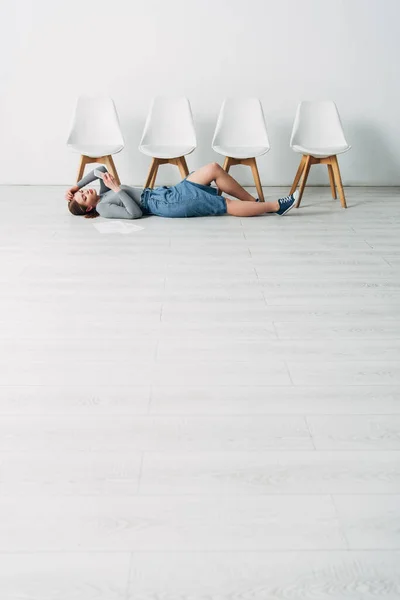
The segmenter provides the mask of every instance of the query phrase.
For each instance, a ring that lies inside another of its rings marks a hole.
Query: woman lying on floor
[[[153,189],[147,188],[143,190],[129,186],[117,184],[113,176],[109,174],[104,166],[98,167],[66,192],[70,212],[75,215],[80,215],[90,219],[99,216],[107,218],[136,219],[148,214],[171,218],[222,215],[227,214],[240,217],[257,216],[265,213],[286,214],[297,202],[297,193],[273,202],[260,202],[250,194],[216,163],[211,163],[195,171],[177,185],[169,187],[164,186]],[[93,189],[83,189],[88,183],[100,178],[100,194]],[[219,190],[236,198],[242,202],[219,196],[217,189],[210,186],[211,182],[215,182]]]

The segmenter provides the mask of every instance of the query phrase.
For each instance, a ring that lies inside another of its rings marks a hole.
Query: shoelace
[[[292,196],[290,195],[286,197],[280,199],[279,202],[282,204],[292,201]]]

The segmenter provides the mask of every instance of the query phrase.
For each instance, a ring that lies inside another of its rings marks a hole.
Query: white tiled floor
[[[307,189],[301,209],[282,219],[272,215],[247,220],[228,217],[176,220],[144,218],[142,231],[126,235],[101,235],[91,221],[69,216],[59,187],[4,187],[0,189],[1,310],[0,393],[0,599],[7,600],[298,600],[308,598],[338,600],[399,599],[400,583],[400,190],[392,188],[348,188],[348,211],[343,211],[326,188]],[[270,198],[285,194],[287,189],[267,189]]]

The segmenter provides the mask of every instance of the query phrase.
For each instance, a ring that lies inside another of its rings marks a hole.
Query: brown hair
[[[80,216],[84,216],[86,218],[95,218],[99,216],[99,214],[96,210],[96,208],[91,209],[90,211],[86,212],[85,208],[78,203],[75,199],[72,199],[68,204],[69,211],[74,215]]]

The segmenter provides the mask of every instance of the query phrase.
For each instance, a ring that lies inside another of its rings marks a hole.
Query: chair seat
[[[176,158],[187,155],[194,151],[195,146],[187,145],[152,145],[143,145],[139,146],[139,150],[143,153],[154,158],[158,158],[169,159]]]
[[[68,147],[72,149],[73,151],[91,158],[95,158],[112,155],[118,153],[125,147],[121,144],[107,145],[94,145],[72,144],[68,144]]]
[[[265,146],[231,146],[223,145],[225,146],[214,145],[213,148],[216,152],[224,156],[233,158],[240,159],[252,158],[260,156],[269,151],[269,147]]]
[[[348,151],[351,147],[350,145],[346,145],[330,147],[316,148],[307,147],[299,145],[293,145],[292,148],[293,151],[300,153],[304,155],[309,155],[316,158],[325,158],[331,156],[337,155]]]

